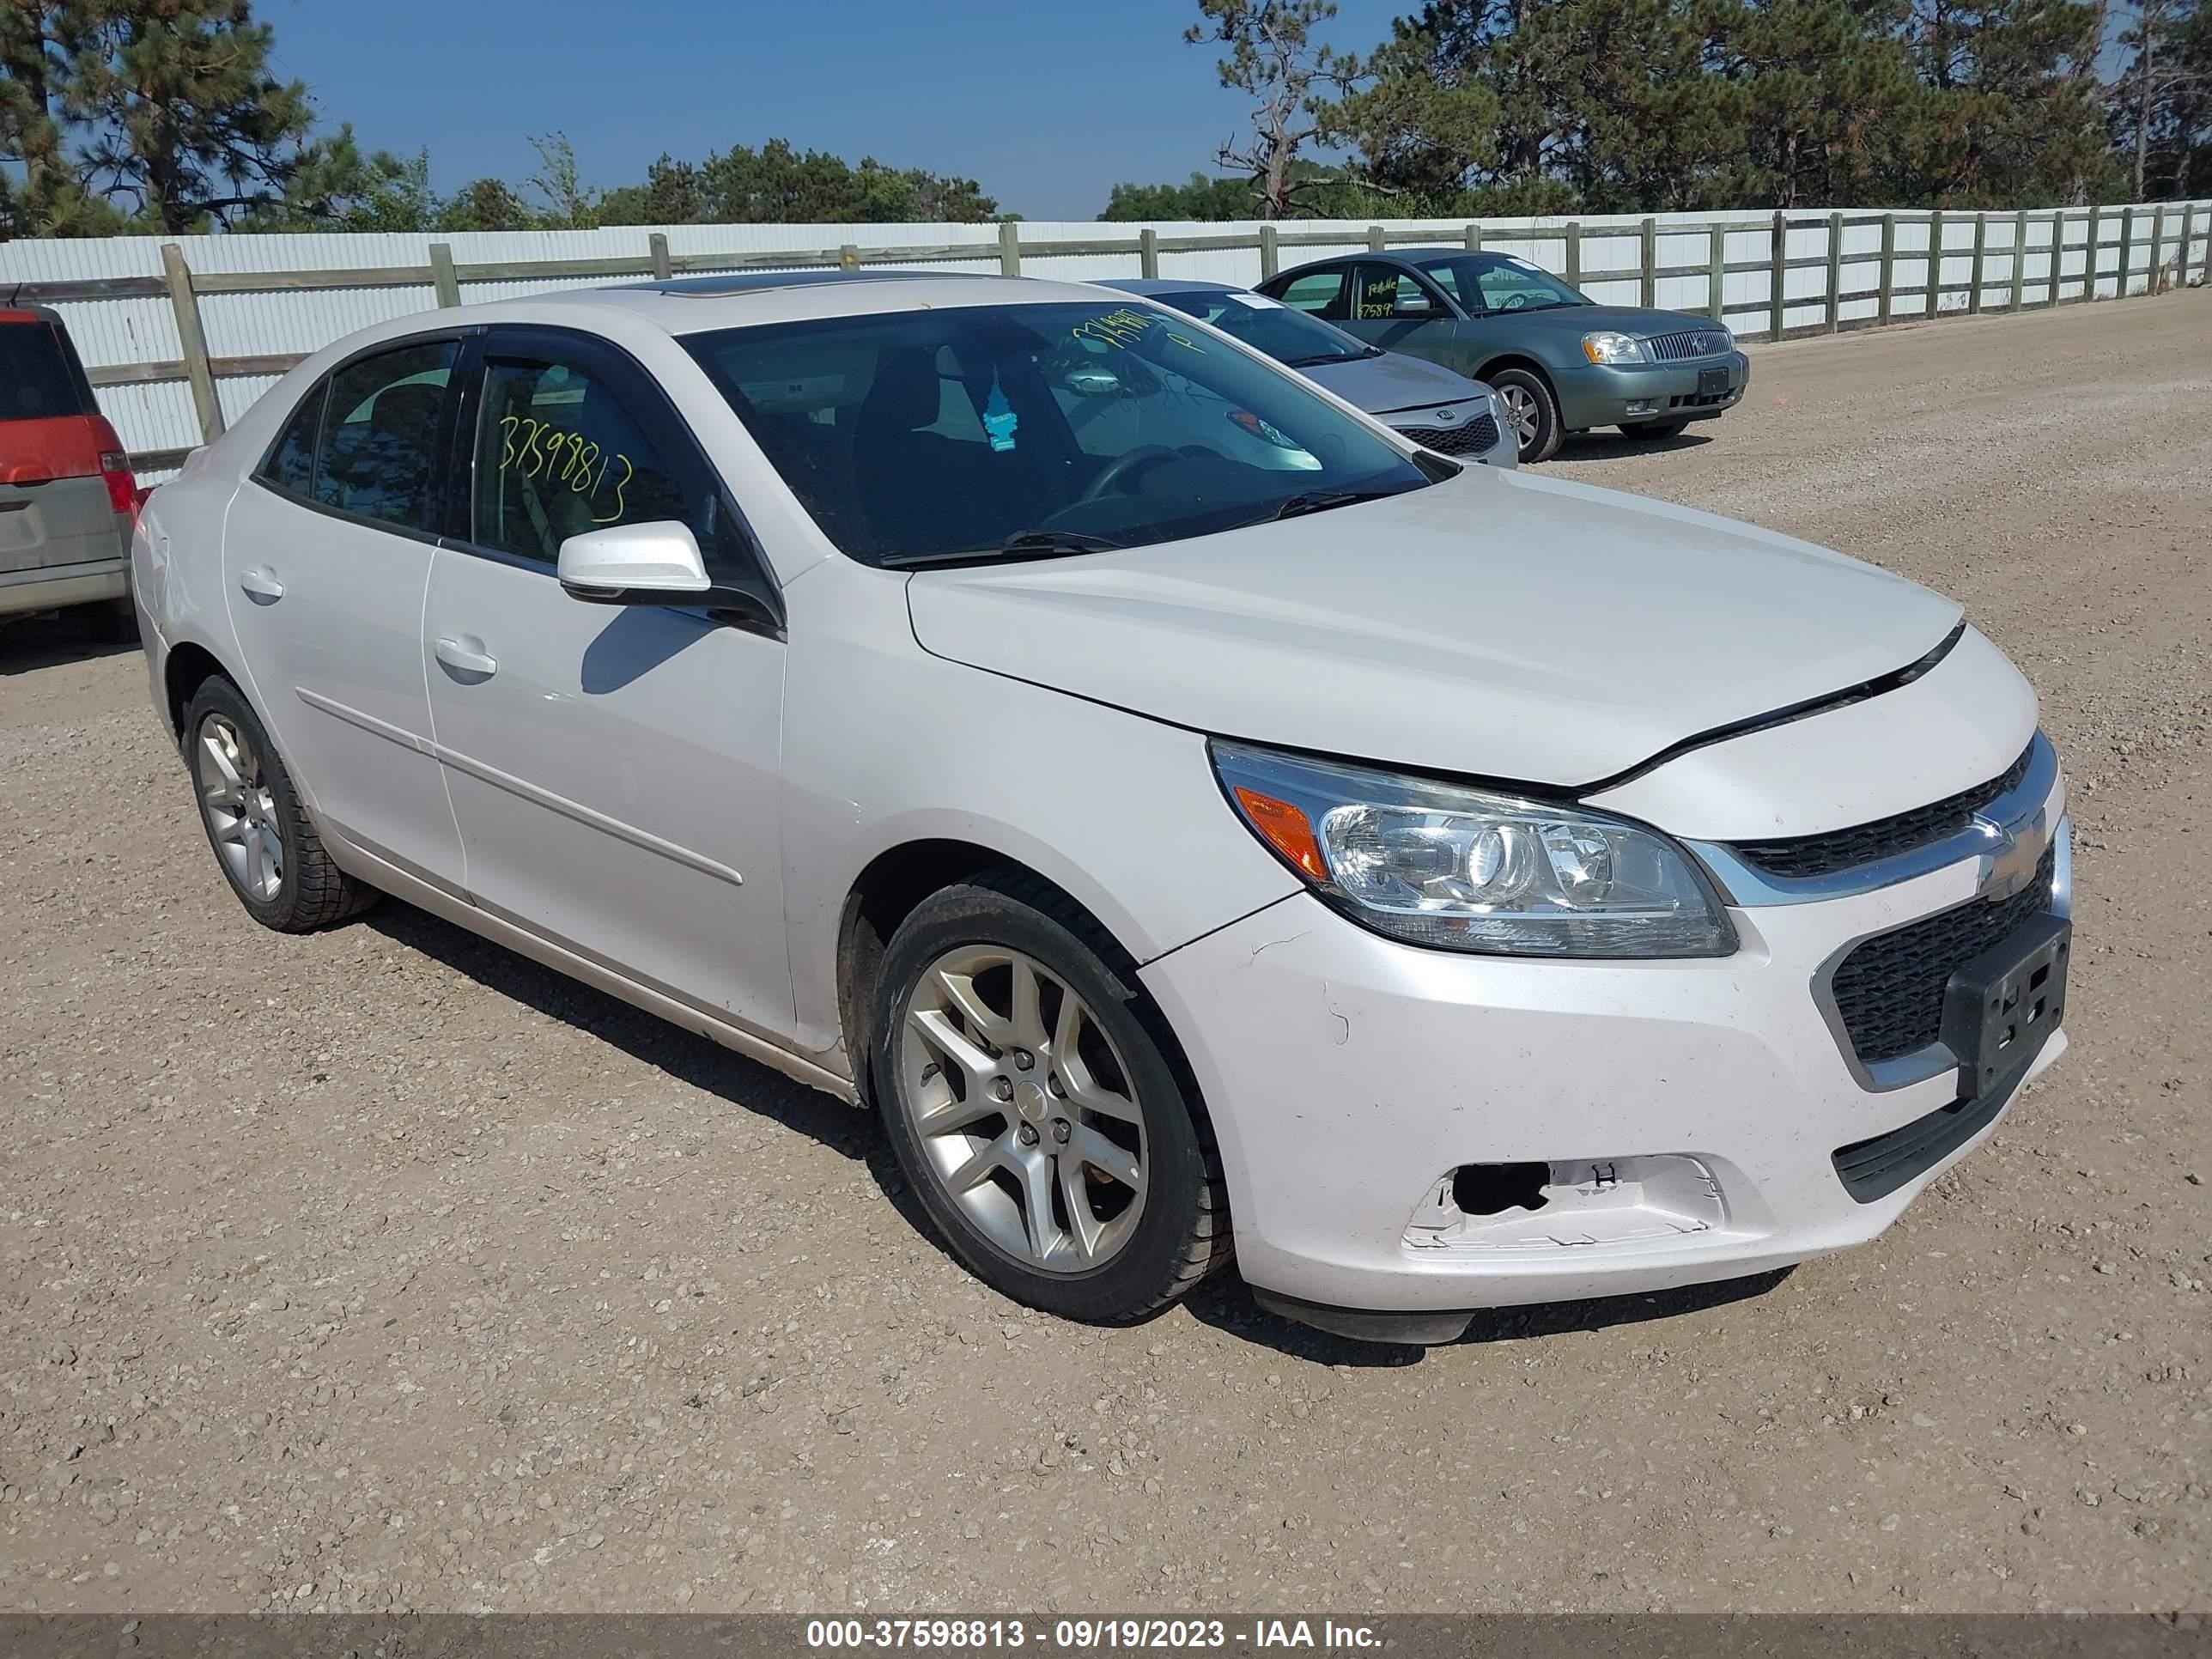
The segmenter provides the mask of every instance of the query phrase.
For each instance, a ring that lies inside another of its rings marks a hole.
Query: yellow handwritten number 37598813
[[[501,471],[520,471],[525,477],[564,485],[591,501],[603,490],[612,466],[620,464],[624,476],[615,483],[613,511],[605,514],[593,514],[592,523],[617,523],[626,512],[623,491],[635,475],[635,466],[626,453],[603,451],[600,446],[575,433],[528,416],[508,415],[498,422],[502,433]]]

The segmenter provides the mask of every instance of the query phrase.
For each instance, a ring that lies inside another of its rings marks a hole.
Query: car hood
[[[1441,365],[1388,351],[1380,356],[1309,366],[1297,371],[1370,414],[1394,412],[1431,404],[1442,405],[1481,397],[1485,390],[1477,383]]]
[[[1492,320],[1507,320],[1578,337],[1589,331],[1609,331],[1641,337],[1702,328],[1717,328],[1707,316],[1630,307],[1594,305],[1562,307],[1517,313],[1494,313]]]
[[[1955,603],[1883,571],[1802,542],[1687,508],[1557,479],[1471,467],[1450,482],[1373,502],[1155,547],[1008,565],[915,572],[907,591],[916,641],[935,655],[1212,734],[1445,772],[1571,787],[1615,776],[1686,738],[1847,689],[1910,665],[1941,642],[1960,615]]]

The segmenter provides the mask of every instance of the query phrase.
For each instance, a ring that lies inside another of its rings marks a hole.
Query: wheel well
[[[1511,368],[1530,373],[1543,381],[1556,400],[1557,395],[1556,386],[1548,372],[1542,364],[1531,358],[1516,355],[1505,355],[1486,362],[1475,371],[1472,378],[1486,380],[1491,374],[1500,370]]]
[[[165,685],[170,729],[181,741],[185,710],[202,684],[210,678],[230,678],[218,659],[207,649],[190,642],[180,642],[170,649],[165,665]]]

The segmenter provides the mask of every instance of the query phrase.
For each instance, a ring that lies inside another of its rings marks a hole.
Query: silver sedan
[[[1507,469],[1517,465],[1518,452],[1504,409],[1489,386],[1434,363],[1371,345],[1322,320],[1261,295],[1225,283],[1177,278],[1140,278],[1106,282],[1098,285],[1132,293],[1201,319],[1304,375],[1424,447],[1457,458]]]

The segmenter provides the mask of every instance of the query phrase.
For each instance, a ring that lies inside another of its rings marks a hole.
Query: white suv
[[[1006,1294],[1075,1318],[1127,1321],[1164,1304],[1231,1255],[1267,1304],[1340,1332],[1446,1340],[1477,1307],[1650,1289],[1750,1273],[1872,1238],[2063,1049],[2069,869],[2063,783],[2026,682],[1946,599],[1837,554],[1700,513],[1430,454],[1196,319],[1091,287],[963,276],[769,276],[586,291],[407,319],[358,333],[300,366],[152,500],[133,551],[155,699],[190,765],[210,839],[247,911],[271,927],[317,927],[391,892],[881,1115],[892,1146],[953,1253]]]

